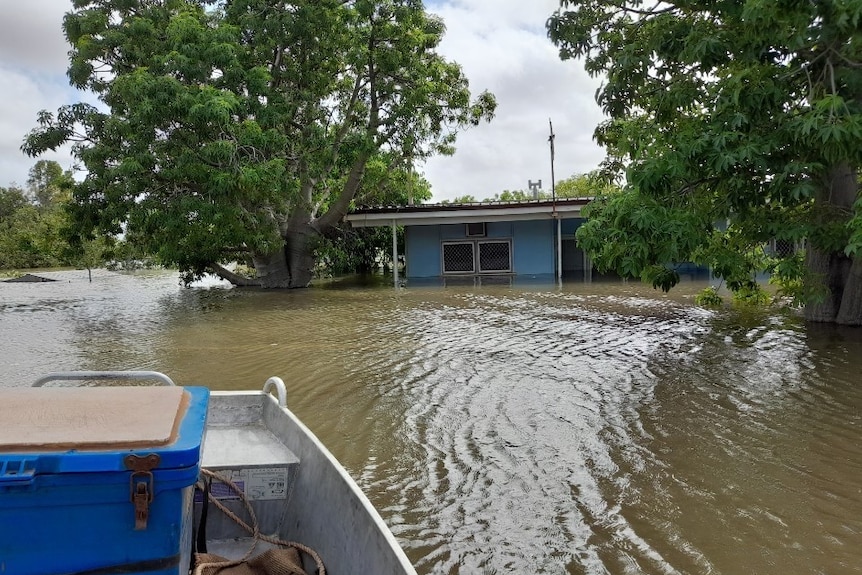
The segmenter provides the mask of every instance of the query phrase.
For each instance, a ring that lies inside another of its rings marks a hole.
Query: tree
[[[36,205],[43,209],[49,209],[54,206],[69,199],[69,191],[73,183],[71,171],[64,171],[57,161],[43,160],[38,160],[30,170],[27,182],[28,190]]]
[[[104,238],[70,243],[66,240],[69,223],[68,205],[70,201],[70,189],[73,183],[71,171],[64,172],[57,162],[40,160],[30,169],[27,191],[13,185],[7,188],[0,187],[0,268],[23,268],[52,267],[62,265],[81,265],[89,268],[104,263],[104,254],[108,246]]]
[[[30,204],[23,190],[13,184],[9,188],[0,187],[0,222],[8,219],[25,206]]]
[[[44,207],[34,204],[35,196],[31,187],[29,193],[13,185],[7,188],[0,187],[0,269],[47,267],[57,266],[67,262],[64,256],[67,245],[62,236],[61,231],[66,221],[61,202]]]
[[[509,202],[535,200],[533,192],[521,190],[504,190],[503,192],[496,194],[491,198],[483,200],[487,202]],[[538,197],[542,198],[546,195],[542,192],[539,192]]]
[[[381,262],[391,262],[392,244],[391,230],[387,228],[353,228],[347,224],[338,225],[339,235],[323,236],[315,251],[318,266],[322,272],[333,274],[370,272]],[[391,170],[386,160],[378,158],[369,162],[367,167],[363,185],[369,188],[370,192],[362,195],[363,204],[374,206],[390,206],[424,202],[432,197],[430,183],[411,169]],[[399,253],[403,253],[403,228],[399,228],[398,233]]]
[[[563,58],[583,58],[589,73],[605,78],[597,99],[610,119],[596,129],[595,137],[609,151],[604,170],[615,174],[625,171],[626,191],[593,203],[589,222],[579,230],[578,237],[600,267],[650,281],[669,290],[680,278],[669,264],[687,260],[709,265],[735,290],[751,288],[753,273],[764,263],[762,244],[769,239],[806,240],[805,266],[777,265],[777,273],[801,273],[807,302],[805,313],[809,320],[862,325],[862,232],[857,173],[862,157],[862,25],[862,5],[858,2],[738,2],[729,0],[655,3],[610,0],[582,1],[562,0],[560,9],[548,21],[549,34]]]
[[[371,158],[384,159],[393,171],[436,153],[450,153],[458,130],[493,116],[494,98],[486,92],[473,101],[461,68],[435,53],[445,28],[440,20],[424,12],[421,0],[231,0],[73,0],[74,10],[64,18],[64,32],[72,45],[69,76],[74,87],[94,92],[109,112],[81,103],[63,107],[56,116],[44,111],[22,149],[34,155],[69,141],[75,142],[75,154],[87,171],[86,179],[75,186],[72,214],[78,236],[129,231],[140,235],[163,262],[180,267],[187,280],[211,270],[242,286],[305,287],[312,277],[314,240],[322,235],[334,235],[351,202],[370,191],[364,176]],[[233,261],[251,261],[258,277],[250,280],[230,272],[220,264]]]
[[[485,202],[512,202],[537,200],[550,200],[555,197],[560,198],[587,198],[617,192],[617,187],[607,182],[597,170],[586,174],[576,174],[555,183],[553,190],[540,190],[536,192],[523,190],[506,190],[482,201]]]
[[[457,204],[461,204],[476,203],[478,200],[472,195],[467,194],[460,196],[450,199],[452,200],[445,200],[441,203],[447,204],[450,203]]]
[[[583,174],[575,174],[567,178],[560,181],[555,184],[555,195],[559,198],[586,198],[613,194],[619,191],[618,187],[607,181],[598,170]]]

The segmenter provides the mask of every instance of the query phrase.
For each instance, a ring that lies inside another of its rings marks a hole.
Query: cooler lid
[[[166,386],[135,387],[33,388],[0,389],[0,454],[18,454],[30,460],[29,454],[41,460],[43,471],[98,471],[123,468],[116,455],[159,453],[161,458],[160,468],[198,465],[209,391],[204,388],[189,388]]]

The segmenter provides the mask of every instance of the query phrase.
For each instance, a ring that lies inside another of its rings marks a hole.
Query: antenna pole
[[[555,136],[551,119],[549,118],[550,135],[548,140],[550,145],[551,171],[552,196],[552,200],[554,203],[554,211],[555,209],[555,202],[556,198],[555,193],[555,176],[554,172],[555,154]]]
[[[549,117],[549,123],[550,133],[549,138],[551,162],[552,209],[554,217],[556,220],[556,236],[557,241],[556,252],[557,259],[556,266],[556,274],[558,282],[562,282],[562,220],[556,210],[555,177],[554,169],[555,157],[555,136],[551,119]]]

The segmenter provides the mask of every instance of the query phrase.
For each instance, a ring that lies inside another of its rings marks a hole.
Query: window
[[[480,222],[476,223],[467,223],[465,235],[468,237],[484,237],[486,234],[486,228],[484,222]]]
[[[484,241],[478,243],[479,261],[479,268],[480,272],[507,272],[511,270],[510,245],[509,241]]]
[[[461,243],[443,243],[443,273],[475,273],[474,250],[474,246],[473,242],[465,242]]]
[[[479,241],[453,242],[442,243],[443,269],[444,274],[506,273],[511,272],[511,240],[483,240]]]

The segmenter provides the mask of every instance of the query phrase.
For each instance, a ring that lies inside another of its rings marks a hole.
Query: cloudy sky
[[[603,119],[593,97],[599,82],[587,76],[579,62],[560,62],[555,48],[546,38],[544,23],[558,5],[558,0],[425,0],[429,9],[443,17],[448,29],[440,52],[461,64],[475,93],[488,89],[497,96],[498,107],[495,120],[461,134],[454,157],[434,158],[420,168],[432,184],[436,201],[469,194],[481,199],[505,190],[526,189],[528,180],[542,180],[544,188],[550,190],[549,118],[553,121],[556,138],[556,175],[558,179],[595,169],[604,155],[592,140],[593,128]],[[28,170],[36,160],[24,156],[19,149],[24,136],[35,124],[38,110],[56,111],[59,106],[85,99],[69,87],[65,75],[68,48],[61,32],[62,16],[71,6],[70,0],[0,0],[0,84],[4,93],[0,109],[0,186],[26,183]],[[69,168],[73,164],[67,150],[43,156]]]

